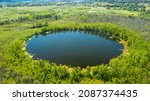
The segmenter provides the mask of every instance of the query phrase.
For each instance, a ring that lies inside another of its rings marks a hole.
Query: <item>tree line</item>
[[[3,58],[4,61],[0,63],[0,72],[1,70],[0,76],[1,78],[0,83],[36,83],[34,84],[41,83],[86,83],[84,82],[102,83],[150,83],[150,43],[147,41],[143,40],[140,36],[129,30],[125,28],[119,26],[112,23],[86,23],[88,24],[83,23],[69,22],[71,23],[61,24],[54,24],[39,28],[29,29],[33,31],[32,35],[39,33],[50,31],[63,31],[67,30],[82,31],[88,31],[107,34],[109,36],[115,37],[125,41],[125,45],[127,45],[128,49],[128,53],[126,54],[122,54],[116,58],[111,59],[109,63],[104,65],[105,64],[101,64],[96,66],[91,66],[93,67],[88,66],[84,68],[76,67],[72,67],[65,65],[57,65],[48,61],[44,60],[35,60],[31,59],[24,48],[24,41],[28,39],[31,35],[26,36],[19,40],[13,41],[10,45],[9,47],[5,48],[5,55]]]

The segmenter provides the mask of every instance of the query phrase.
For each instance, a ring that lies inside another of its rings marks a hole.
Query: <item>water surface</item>
[[[42,35],[42,34],[34,36],[29,40],[26,41],[27,46],[26,47],[26,51],[27,49],[28,53],[33,54],[33,58],[35,59],[39,59],[48,60],[59,65],[59,64],[63,64],[75,66],[86,67],[87,65],[91,66],[108,63],[113,57],[116,57],[122,53],[121,49],[124,47],[117,42],[112,40],[113,39],[108,39],[101,36],[90,33],[76,31],[66,31],[64,32],[54,32],[47,35]]]

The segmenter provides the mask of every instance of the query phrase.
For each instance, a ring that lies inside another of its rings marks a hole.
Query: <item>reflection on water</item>
[[[39,59],[48,60],[57,64],[64,64],[68,65],[84,67],[88,65],[90,65],[90,66],[108,63],[110,59],[117,56],[121,54],[123,52],[119,49],[123,49],[123,46],[121,45],[117,42],[112,39],[110,39],[106,36],[104,36],[97,34],[92,34],[89,32],[69,31],[64,31],[60,32],[54,32],[47,35],[45,35],[41,34],[31,38],[31,40],[29,40],[25,43],[27,44],[26,49],[30,54],[34,54],[33,58],[35,59]]]

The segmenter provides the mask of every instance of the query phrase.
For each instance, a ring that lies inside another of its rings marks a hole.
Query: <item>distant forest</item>
[[[114,3],[112,2],[125,3],[150,3],[150,0],[0,0],[0,2],[96,2],[94,1],[99,2],[107,2]]]

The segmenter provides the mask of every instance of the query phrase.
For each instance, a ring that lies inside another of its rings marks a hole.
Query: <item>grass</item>
[[[104,7],[95,7],[81,6],[75,7],[77,6],[67,6],[69,5],[63,6],[57,6],[51,5],[53,6],[42,6],[20,7],[10,7],[0,8],[0,14],[1,12],[0,19],[0,20],[4,20],[9,19],[9,20],[13,19],[17,19],[19,17],[24,16],[28,16],[32,14],[48,14],[52,12],[57,12],[57,14],[66,14],[64,13],[74,15],[80,13],[88,13],[94,11],[94,12],[102,15],[105,14],[118,15],[125,16],[132,15],[137,16],[138,14],[138,12],[133,12],[125,10],[109,10]]]
[[[48,27],[53,28],[53,26],[66,25],[70,21],[72,25],[68,26],[71,27],[74,25],[78,25],[78,23],[83,24],[94,23],[105,22],[114,23],[121,27],[121,26],[131,30],[135,33],[137,33],[146,40],[150,41],[150,27],[149,29],[150,21],[144,20],[139,16],[140,12],[135,12],[124,10],[117,10],[107,9],[104,7],[97,7],[78,5],[80,6],[71,6],[67,5],[61,6],[53,5],[51,6],[45,6],[23,7],[14,7],[0,8],[0,22],[7,19],[11,20],[12,19],[16,20],[20,17],[27,16],[41,15],[50,14],[54,12],[54,15],[59,15],[62,17],[59,19],[44,18],[40,19],[32,19],[25,21],[14,21],[8,24],[4,25],[0,25],[0,76],[4,77],[2,83],[18,83],[13,79],[17,79],[19,83],[24,83],[17,78],[19,78],[25,82],[29,82],[36,83],[45,82],[44,79],[49,80],[53,77],[54,78],[51,82],[55,83],[59,79],[54,77],[60,75],[64,75],[57,73],[54,69],[54,72],[50,72],[51,70],[47,67],[57,67],[58,71],[62,71],[61,67],[67,68],[69,67],[52,65],[47,62],[39,61],[35,61],[23,54],[25,50],[19,50],[24,46],[20,46],[25,39],[35,34],[40,32],[42,28],[46,28],[42,26],[38,28],[31,28],[38,23],[43,23],[48,22]],[[138,76],[134,70],[138,72],[142,75],[137,78],[144,81],[143,82],[147,82],[148,74],[150,72],[147,72],[148,68],[143,68],[150,64],[139,65],[137,64],[147,60],[148,49],[140,50],[140,43],[137,51],[142,51],[139,56],[133,54],[136,53],[136,49],[132,52],[133,56],[129,54],[128,56],[120,56],[119,58],[115,59],[110,62],[111,70],[117,70],[113,72],[106,66],[96,66],[92,68],[92,72],[98,73],[93,80],[91,76],[87,78],[91,72],[87,73],[87,69],[80,70],[71,68],[67,71],[72,74],[72,78],[76,80],[81,77],[82,78],[81,74],[87,75],[83,80],[79,81],[73,81],[71,82],[88,83],[111,83],[111,81],[105,82],[102,79],[98,80],[95,78],[101,78],[102,76],[107,78],[105,74],[109,75],[109,71],[113,75],[121,75],[129,76],[132,82],[133,73]],[[125,45],[124,54],[128,54],[131,51],[127,45],[129,44],[122,40],[121,43]],[[112,81],[119,82],[129,82],[127,77],[127,81],[119,81],[119,78],[114,76]],[[37,80],[33,82],[27,80],[32,77]],[[132,58],[137,58],[137,61],[133,62]],[[117,74],[116,72],[118,69],[122,74]],[[125,61],[126,57],[130,58],[130,61],[126,60]],[[15,49],[21,53],[16,53],[14,49]],[[127,73],[131,70],[131,74],[125,74]],[[144,79],[140,77],[145,77],[146,81],[142,80]],[[124,69],[123,73],[121,71],[122,67]],[[114,65],[112,62],[119,63]],[[146,56],[140,57],[140,56],[144,54]],[[126,66],[121,67],[123,63]],[[73,77],[77,74],[77,78]],[[130,15],[135,16],[130,18]],[[36,68],[38,67],[45,67],[43,68]],[[79,73],[75,74],[77,70]],[[145,46],[146,44],[149,42],[145,42]],[[36,70],[33,73],[32,70]],[[124,77],[120,79],[120,80],[124,79]],[[41,75],[36,75],[39,73]],[[51,81],[46,81],[49,82]],[[136,81],[139,82],[141,81]]]

